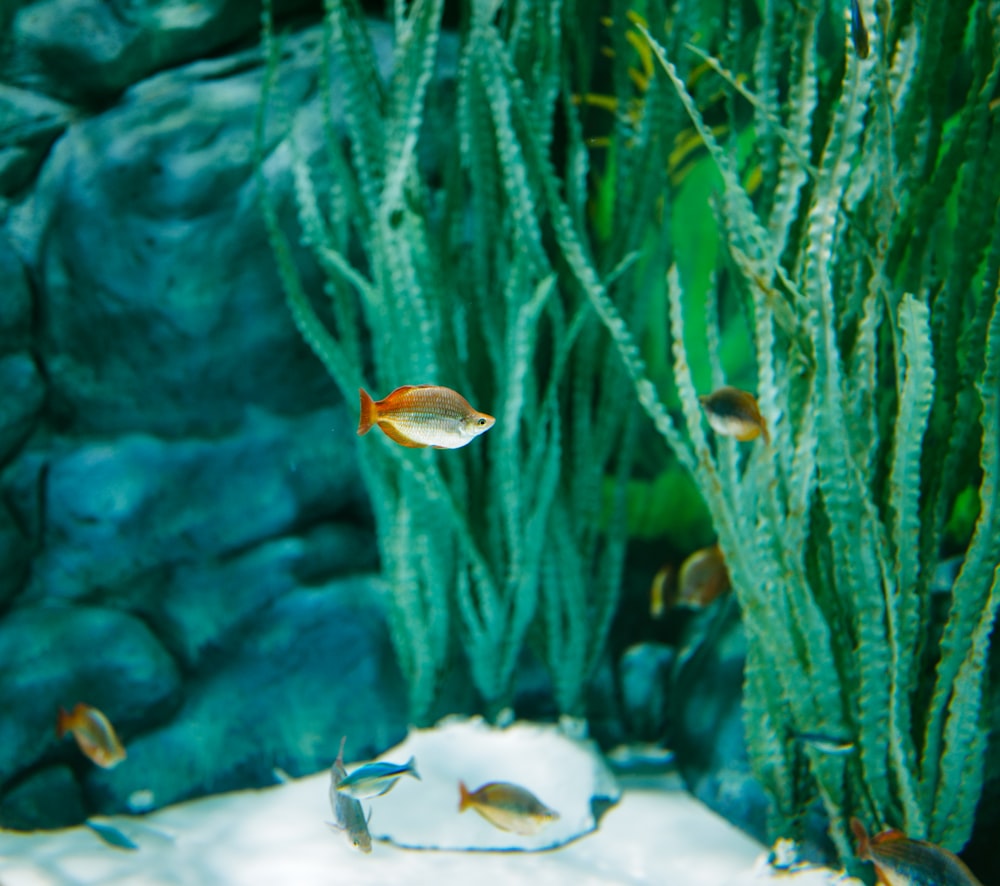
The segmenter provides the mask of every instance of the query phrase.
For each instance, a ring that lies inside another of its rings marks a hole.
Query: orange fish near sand
[[[952,853],[932,843],[910,839],[898,830],[887,830],[870,838],[861,822],[853,817],[849,823],[856,839],[859,859],[873,862],[880,882],[886,886],[983,886],[960,859]]]
[[[460,796],[459,813],[471,807],[484,818],[499,829],[527,836],[534,835],[551,822],[559,818],[559,814],[546,806],[528,790],[517,785],[504,782],[490,782],[471,793],[461,780],[459,786]]]
[[[750,441],[762,435],[765,443],[769,443],[769,435],[765,421],[759,410],[755,397],[748,392],[729,386],[724,386],[706,396],[699,397],[710,425],[717,433],[733,437],[741,441]]]
[[[428,446],[441,449],[453,449],[463,447],[493,426],[495,420],[492,416],[476,411],[460,394],[446,387],[431,385],[411,385],[397,388],[382,400],[374,401],[364,389],[360,389],[361,414],[357,433],[364,436],[376,423],[388,437],[403,446],[417,448]]]
[[[108,769],[112,768],[126,758],[126,752],[111,724],[103,713],[94,707],[79,702],[70,713],[60,707],[58,716],[56,731],[60,739],[68,732],[72,732],[77,743],[83,753],[97,765]]]

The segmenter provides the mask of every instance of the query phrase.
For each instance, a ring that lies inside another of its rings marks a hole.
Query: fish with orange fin
[[[705,411],[709,424],[717,433],[735,438],[741,441],[752,441],[760,435],[767,444],[770,440],[765,420],[761,414],[755,397],[746,391],[728,386],[724,386],[699,399]]]
[[[84,703],[78,703],[70,713],[60,707],[58,715],[56,729],[57,736],[61,738],[68,732],[72,733],[81,751],[93,762],[102,768],[111,769],[126,758],[126,752],[113,727],[105,715],[97,709]]]
[[[434,385],[407,385],[395,389],[385,398],[375,402],[364,389],[360,389],[360,418],[357,433],[364,436],[375,424],[391,439],[403,446],[413,448],[432,447],[442,449],[453,449],[463,447],[493,426],[495,419],[491,416],[473,409],[466,399],[452,389]]]
[[[880,882],[884,886],[983,886],[980,882],[957,856],[945,849],[929,842],[911,839],[898,830],[890,829],[870,837],[861,822],[856,818],[851,818],[850,825],[856,840],[858,857],[873,863]]]
[[[497,828],[526,836],[534,835],[551,822],[559,819],[559,813],[545,806],[534,794],[524,788],[508,782],[492,782],[483,785],[471,793],[464,783],[459,781],[460,796],[459,813],[471,808]]]

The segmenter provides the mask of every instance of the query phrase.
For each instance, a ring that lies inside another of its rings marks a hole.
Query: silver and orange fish
[[[858,857],[874,864],[880,883],[886,886],[983,886],[980,882],[957,856],[945,849],[929,842],[911,839],[898,830],[890,829],[869,838],[867,831],[858,819],[852,817],[850,824],[857,843]]]
[[[58,714],[56,729],[57,736],[61,738],[68,732],[72,733],[80,749],[89,759],[100,767],[110,769],[122,762],[126,757],[126,752],[113,727],[107,718],[100,710],[83,703],[78,703],[70,713],[61,707]]]
[[[346,736],[343,736],[338,755],[331,767],[331,778],[329,797],[334,817],[333,827],[346,833],[353,846],[366,854],[372,852],[372,844],[368,824],[361,803],[348,794],[338,791],[339,786],[347,776],[343,758]]]
[[[403,446],[415,448],[428,447],[451,449],[463,447],[493,426],[495,419],[491,416],[473,409],[466,399],[452,389],[434,385],[409,385],[396,388],[383,400],[375,401],[364,389],[360,389],[360,418],[357,433],[364,436],[375,424],[391,439]]]
[[[559,818],[559,813],[545,806],[534,794],[524,788],[508,782],[492,782],[483,785],[474,792],[470,792],[461,780],[459,786],[460,795],[459,812],[472,808],[485,819],[499,829],[527,836],[534,835],[551,822]]]
[[[733,437],[741,441],[750,441],[762,435],[765,443],[769,443],[769,435],[765,420],[761,414],[755,397],[746,391],[725,385],[706,396],[699,397],[710,426],[719,434]]]

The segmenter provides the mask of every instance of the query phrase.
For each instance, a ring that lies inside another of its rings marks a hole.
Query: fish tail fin
[[[406,767],[413,776],[418,780],[422,780],[420,775],[418,771],[417,772],[415,757],[411,755],[411,757],[407,763]]]
[[[863,824],[855,817],[850,818],[850,827],[857,843],[857,857],[863,860],[870,860],[871,856],[869,836]]]
[[[60,706],[57,718],[56,729],[56,733],[57,737],[61,738],[72,729],[72,715]]]
[[[363,388],[359,388],[360,402],[360,417],[357,432],[359,436],[366,434],[373,426],[376,422],[378,417],[377,413],[377,409],[372,398]]]
[[[459,780],[459,785],[460,799],[458,811],[462,812],[469,808],[472,803],[472,796],[463,781]]]

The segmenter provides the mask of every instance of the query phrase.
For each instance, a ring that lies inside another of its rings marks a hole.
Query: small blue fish
[[[415,765],[415,758],[411,757],[404,765],[388,762],[376,762],[362,766],[343,779],[337,786],[337,791],[348,795],[357,800],[368,799],[382,795],[391,790],[402,775],[409,774],[421,781]]]
[[[98,822],[92,819],[88,819],[83,823],[105,843],[114,848],[132,851],[138,850],[140,846],[115,826]]]

